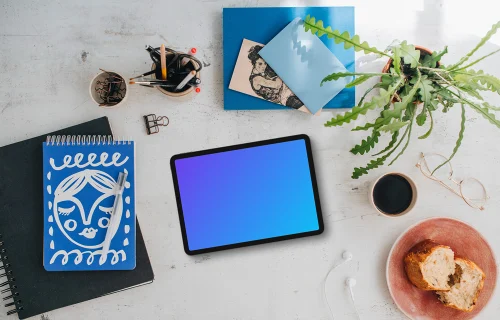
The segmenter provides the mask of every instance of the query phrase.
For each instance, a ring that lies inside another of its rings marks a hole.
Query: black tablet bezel
[[[324,226],[316,177],[315,172],[310,140],[306,134],[297,135],[248,143],[187,153],[180,154],[172,156],[170,163],[177,205],[182,235],[184,250],[188,255],[193,255],[249,246],[254,245],[292,239],[299,238],[321,234],[324,230]],[[316,208],[319,229],[318,230],[276,237],[250,241],[220,246],[202,249],[192,250],[189,249],[183,212],[179,189],[175,164],[176,160],[206,155],[261,146],[292,141],[304,140],[306,147],[311,178]]]

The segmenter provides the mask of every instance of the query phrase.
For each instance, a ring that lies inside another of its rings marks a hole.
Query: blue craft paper
[[[342,64],[324,44],[320,40],[317,36],[305,31],[304,26],[304,21],[300,18],[296,18],[265,46],[259,53],[259,54],[297,96],[301,100],[311,113],[315,114],[344,88],[346,84],[352,81],[351,77],[340,78],[336,81],[325,82],[321,87],[320,82],[331,73],[348,72]]]
[[[56,146],[43,144],[44,206],[44,266],[47,271],[119,270],[130,270],[136,267],[136,234],[134,156],[134,142],[129,144],[111,145],[74,145]],[[106,262],[100,264],[100,254],[107,230],[105,226],[109,220],[115,197],[114,189],[120,172],[124,172],[128,172],[127,180],[117,214],[121,214],[120,224],[112,240]]]
[[[229,110],[255,110],[288,109],[288,108],[229,89],[229,85],[241,45],[244,38],[265,44],[272,40],[278,33],[297,17],[305,18],[308,14],[324,21],[325,26],[329,25],[334,29],[338,29],[342,31],[348,31],[351,35],[355,34],[354,25],[354,7],[269,7],[265,8],[223,8],[223,29],[224,109]],[[325,36],[320,39],[350,72],[355,72],[355,56],[353,48],[345,50],[342,44],[336,44]],[[353,87],[343,90],[329,102],[325,105],[325,109],[338,108],[352,108],[355,103],[355,92]]]

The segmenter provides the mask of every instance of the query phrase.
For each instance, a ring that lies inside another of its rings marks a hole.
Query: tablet
[[[191,255],[321,234],[324,229],[311,149],[310,141],[307,135],[298,135],[288,137],[176,155],[171,158],[171,167],[185,253]]]

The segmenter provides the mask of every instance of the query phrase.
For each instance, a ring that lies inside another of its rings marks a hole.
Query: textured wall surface
[[[137,143],[137,212],[156,276],[153,284],[51,312],[38,319],[208,319],[331,319],[322,293],[324,276],[346,248],[354,253],[354,260],[335,270],[327,280],[327,297],[337,319],[356,319],[344,285],[347,275],[358,278],[355,290],[356,306],[362,319],[400,319],[405,318],[390,298],[385,279],[385,263],[392,244],[407,227],[426,217],[447,216],[467,221],[485,235],[500,258],[500,131],[473,111],[468,109],[465,136],[461,149],[453,161],[456,177],[474,176],[485,184],[491,197],[486,210],[481,213],[467,206],[462,199],[423,176],[415,166],[421,151],[451,154],[459,129],[460,113],[458,107],[446,114],[435,113],[434,133],[425,141],[417,139],[428,127],[418,127],[406,152],[391,168],[384,167],[359,180],[350,180],[351,168],[368,163],[368,157],[354,156],[347,151],[363,138],[363,134],[349,132],[350,127],[324,128],[322,124],[332,116],[331,111],[315,117],[292,111],[225,112],[222,106],[222,7],[317,5],[356,5],[356,32],[371,45],[384,49],[395,38],[438,50],[447,44],[450,52],[443,63],[451,63],[470,50],[498,19],[495,1],[351,1],[163,0],[45,1],[1,0],[0,5],[0,146],[105,115],[109,117],[115,136],[132,137]],[[169,165],[169,158],[177,153],[289,135],[307,133],[312,140],[326,230],[321,236],[191,257],[184,255]],[[130,77],[149,70],[150,60],[144,49],[145,44],[158,46],[162,43],[183,51],[197,46],[197,55],[204,63],[202,92],[189,102],[172,101],[154,89],[132,87],[126,105],[106,111],[93,104],[88,93],[89,82],[100,68],[116,71]],[[404,172],[414,178],[419,188],[419,201],[412,214],[396,219],[388,219],[377,215],[367,201],[368,186],[378,175],[392,170]],[[168,116],[171,124],[156,135],[146,136],[142,116],[149,113]],[[495,319],[500,313],[500,295],[498,291],[479,319]],[[357,54],[357,70],[380,71],[385,61],[366,62],[366,57]],[[480,63],[479,68],[500,77],[500,59],[498,55]],[[500,48],[500,38],[497,34],[479,53],[484,53]],[[491,104],[500,106],[499,95],[487,95]],[[5,315],[6,309],[0,306],[0,319],[11,319]],[[358,98],[369,83],[358,89]],[[363,118],[351,125],[363,124]]]

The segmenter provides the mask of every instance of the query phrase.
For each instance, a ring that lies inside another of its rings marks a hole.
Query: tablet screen
[[[212,251],[321,233],[323,228],[312,159],[308,137],[302,135],[293,137],[267,141],[176,156],[172,157],[172,166],[185,249],[188,254],[192,254]]]

